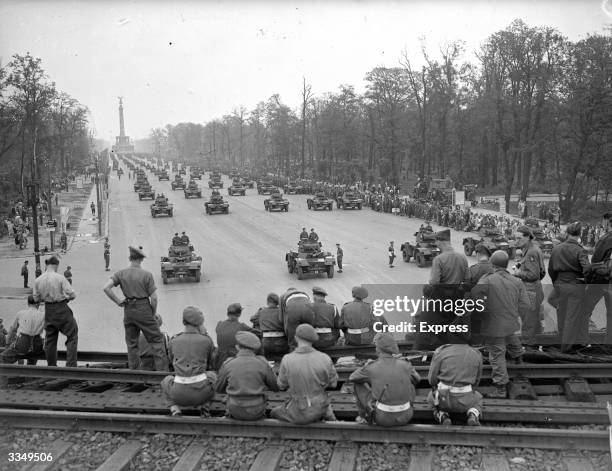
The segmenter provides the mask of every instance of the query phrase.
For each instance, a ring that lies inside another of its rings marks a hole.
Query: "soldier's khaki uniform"
[[[339,337],[340,318],[336,306],[326,302],[316,301],[312,303],[312,308],[314,312],[314,319],[312,324],[319,336],[319,340],[313,343],[313,347],[317,349],[329,347],[335,345]]]
[[[376,333],[373,326],[375,322],[381,322],[386,325],[386,321],[383,316],[373,316],[371,304],[360,300],[353,300],[355,301],[345,303],[341,309],[340,323],[340,327],[344,334],[347,345],[371,345]]]
[[[519,262],[521,264],[518,272],[514,275],[522,281],[526,289],[531,305],[530,309],[521,313],[522,325],[522,344],[534,347],[537,344],[536,335],[541,332],[540,315],[540,307],[544,299],[544,295],[541,280],[545,274],[545,267],[542,253],[532,239],[523,250],[523,255]]]
[[[289,350],[289,346],[283,323],[280,316],[280,307],[264,307],[259,310],[256,315],[258,319],[259,327],[262,334],[262,343],[264,355],[271,354],[286,354]]]
[[[295,331],[300,324],[308,324],[312,325],[314,320],[314,314],[308,294],[296,290],[284,293],[280,299],[281,318],[284,325],[284,329],[289,345],[290,349],[294,349],[297,344],[295,340]]]

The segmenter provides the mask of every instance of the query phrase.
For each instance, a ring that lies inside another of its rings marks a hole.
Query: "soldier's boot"
[[[448,413],[447,412],[439,411],[434,411],[434,417],[439,424],[447,426],[452,425],[452,421]]]
[[[487,394],[486,397],[496,399],[506,399],[507,397],[507,388],[505,384],[501,385],[497,384],[499,385],[495,385],[495,388],[492,392]]]
[[[479,426],[481,425],[479,419],[479,411],[473,408],[468,411],[467,416],[467,425],[470,426]]]

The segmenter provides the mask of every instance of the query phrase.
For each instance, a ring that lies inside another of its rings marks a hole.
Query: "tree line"
[[[24,55],[15,54],[6,65],[0,65],[0,183],[2,194],[9,198],[19,195],[25,197],[25,188],[28,182],[36,180],[46,182],[50,176],[65,177],[79,167],[85,165],[89,157],[90,143],[90,133],[88,127],[88,109],[68,94],[57,89],[55,83],[50,80],[42,65],[42,60],[32,56],[29,52]]]
[[[516,19],[508,27],[489,36],[467,62],[464,42],[457,41],[442,45],[434,55],[421,44],[419,65],[404,52],[396,67],[375,67],[365,75],[366,89],[364,94],[357,94],[353,86],[344,84],[335,91],[314,96],[305,78],[300,88],[301,106],[294,111],[276,94],[249,111],[242,106],[227,115],[203,124],[184,123],[153,129],[148,143],[157,155],[184,160],[210,158],[236,166],[247,164],[285,174],[351,183],[357,180],[396,184],[411,176],[451,177],[458,183],[476,183],[482,188],[494,188],[504,192],[508,207],[511,193],[518,191],[522,199],[535,190],[559,194],[563,219],[570,219],[597,190],[608,193],[612,188],[612,35],[592,34],[577,41],[571,41],[554,28],[543,26],[532,27]]]

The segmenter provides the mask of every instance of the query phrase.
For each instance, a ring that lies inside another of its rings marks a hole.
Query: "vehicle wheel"
[[[290,260],[287,264],[288,271],[291,275],[294,271],[294,266],[292,262]]]
[[[422,267],[421,268],[426,266],[426,262],[425,257],[423,254],[419,253],[416,255],[416,259],[418,267]]]
[[[407,251],[403,251],[403,260],[406,262],[410,262],[410,255]]]
[[[334,274],[334,266],[332,265],[328,267],[327,276],[329,278],[333,278]]]
[[[196,271],[195,276],[195,280],[196,282],[200,282],[201,278],[201,273],[200,271]]]
[[[166,273],[162,273],[162,280],[163,284],[167,284],[168,282],[168,278]]]
[[[299,280],[303,280],[304,276],[304,274],[303,270],[301,266],[297,266],[296,273],[297,271],[297,279]]]
[[[474,250],[470,243],[466,243],[465,245],[464,243],[464,252],[466,256],[471,256]]]

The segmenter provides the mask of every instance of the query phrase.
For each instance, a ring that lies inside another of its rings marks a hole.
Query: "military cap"
[[[129,247],[130,256],[138,257],[140,258],[144,258],[146,257],[143,251],[141,246],[138,247],[130,246]]]
[[[199,308],[192,306],[187,306],[183,311],[183,322],[196,327],[202,325],[204,321],[204,317],[202,312]]]
[[[362,300],[368,297],[368,293],[367,289],[361,286],[356,286],[352,288],[352,296],[358,299]]]
[[[506,252],[502,250],[496,250],[491,256],[489,260],[492,265],[502,268],[506,268],[508,264],[509,258],[507,252]]]
[[[375,335],[374,342],[375,346],[382,352],[386,353],[395,354],[399,353],[399,349],[396,341],[390,333],[382,332]]]
[[[476,248],[476,252],[480,254],[485,254],[490,257],[492,254],[492,253],[489,247],[488,247],[484,244],[479,244]]]
[[[233,303],[228,306],[227,311],[228,314],[241,314],[243,308],[242,307],[240,303]]]
[[[336,243],[336,246],[340,246],[340,243]]]
[[[185,235],[185,231],[182,231],[182,234]]]
[[[240,331],[236,333],[235,338],[237,344],[243,347],[245,347],[255,351],[261,347],[261,342],[259,338],[254,334],[250,332],[244,331]]]
[[[45,260],[45,264],[48,265],[59,265],[59,259],[55,256],[53,256]]]
[[[517,232],[519,232],[526,236],[527,236],[531,239],[533,239],[533,231],[529,227],[525,225],[522,225],[517,228]]]
[[[307,341],[312,342],[316,342],[319,338],[318,334],[312,325],[308,324],[300,324],[297,328],[295,332],[295,336]]]
[[[325,289],[324,289],[320,287],[316,286],[312,288],[313,295],[314,294],[319,294],[317,295],[327,296],[328,294]]]
[[[277,293],[269,293],[267,297],[267,302],[274,302],[277,306],[280,302],[280,299]]]
[[[579,236],[582,230],[582,226],[580,222],[576,221],[567,225],[566,231],[568,235],[575,236]]]

